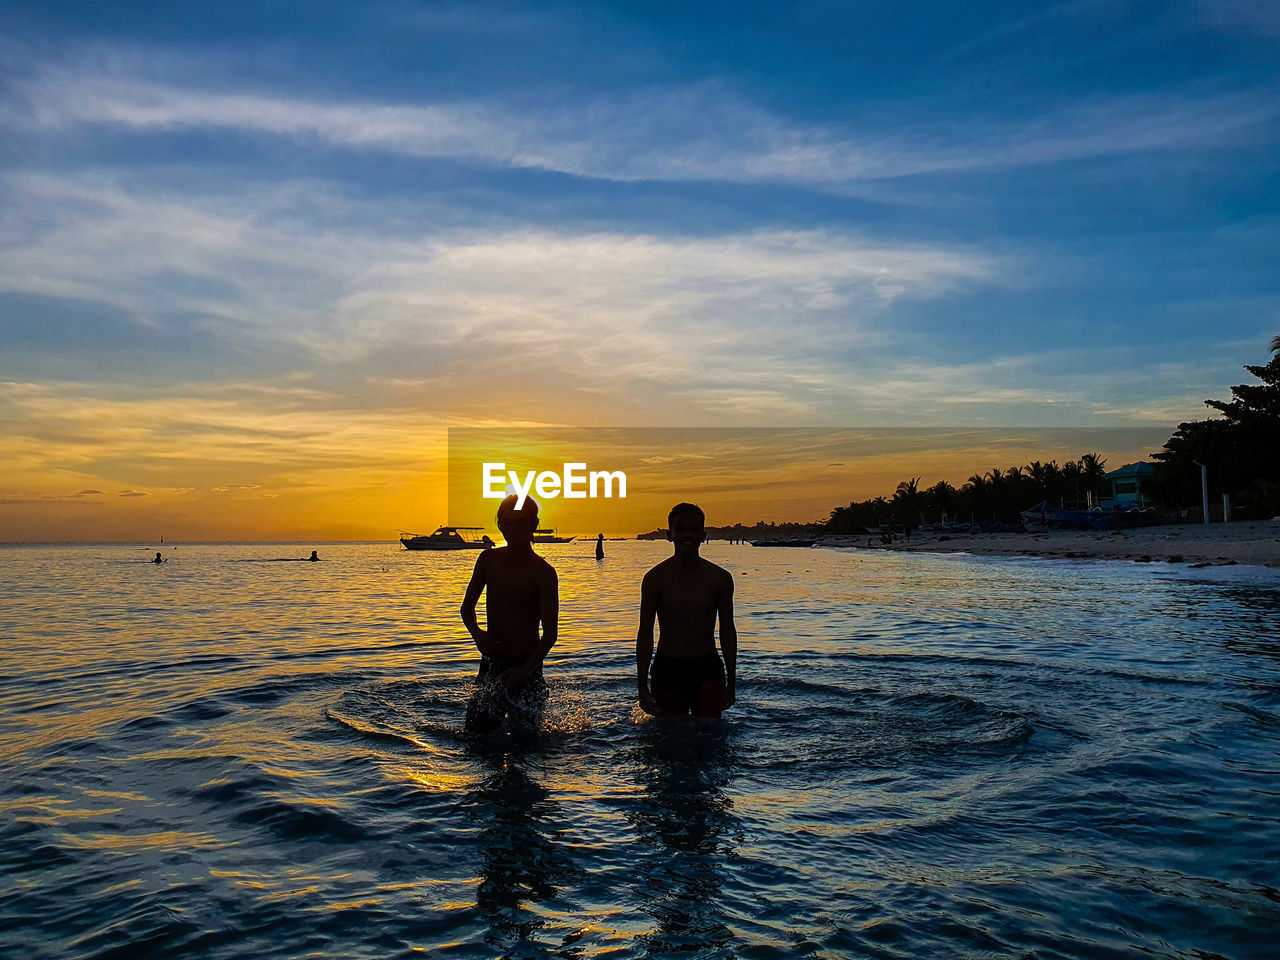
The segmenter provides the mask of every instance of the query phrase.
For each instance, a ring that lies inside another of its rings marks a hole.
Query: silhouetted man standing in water
[[[503,501],[497,513],[498,526],[507,545],[482,551],[478,558],[461,607],[461,616],[482,657],[477,680],[478,688],[467,707],[466,729],[483,733],[495,729],[509,713],[529,721],[535,719],[548,695],[542,672],[543,659],[558,639],[558,580],[554,568],[532,550],[532,537],[538,526],[538,504],[530,498],[517,510],[518,497],[510,496]],[[486,629],[479,628],[475,610],[481,591],[486,592]]]
[[[691,503],[679,503],[669,513],[668,538],[674,545],[673,556],[651,569],[642,580],[640,620],[636,651],[639,700],[644,711],[657,715],[678,715],[692,712],[693,716],[715,718],[735,702],[737,637],[732,608],[734,581],[726,570],[698,555],[706,534],[704,511]],[[716,652],[715,637],[717,615],[724,663]],[[653,654],[655,614],[660,628],[657,653]]]

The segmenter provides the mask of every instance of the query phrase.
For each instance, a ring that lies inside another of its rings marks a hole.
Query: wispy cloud
[[[1002,110],[937,113],[933,103],[901,99],[869,101],[840,123],[798,123],[762,107],[721,82],[637,89],[613,96],[594,95],[571,102],[532,93],[498,99],[414,103],[361,100],[320,100],[256,90],[227,92],[121,75],[48,68],[32,79],[14,82],[0,114],[3,125],[28,136],[89,126],[105,126],[142,134],[167,131],[208,130],[288,138],[299,143],[548,171],[603,180],[716,181],[827,186],[939,172],[1002,169],[1207,144],[1280,115],[1280,106],[1268,92],[1185,89],[1146,94],[1080,97],[1046,108],[1020,108],[1015,99]]]
[[[1200,0],[1195,6],[1199,23],[1227,32],[1253,33],[1266,37],[1280,36],[1280,6],[1271,0]]]
[[[0,227],[0,290],[105,299],[143,331],[165,328],[171,316],[197,316],[211,341],[235,347],[209,374],[210,384],[196,404],[185,372],[159,370],[116,391],[123,402],[149,396],[162,403],[152,424],[107,405],[86,403],[82,413],[43,423],[48,439],[66,438],[71,461],[86,435],[130,441],[132,429],[216,451],[222,434],[236,438],[227,458],[330,456],[297,435],[338,418],[358,430],[409,408],[445,410],[458,417],[506,419],[536,398],[542,420],[579,423],[587,409],[598,422],[629,422],[638,410],[652,422],[785,423],[857,419],[868,422],[1088,422],[1096,418],[1144,419],[1122,399],[1132,390],[1133,361],[1108,366],[1100,353],[1042,358],[1009,343],[1006,354],[971,364],[948,363],[943,352],[894,326],[894,306],[1029,281],[1037,266],[967,247],[881,242],[849,230],[759,230],[701,237],[516,228],[387,236],[348,220],[342,196],[313,184],[227,195],[165,194],[96,177],[9,176],[0,185],[25,222]],[[157,288],[155,277],[175,272],[219,281]],[[79,364],[80,378],[100,377],[97,346]],[[1190,373],[1152,380],[1181,396]],[[225,424],[217,419],[232,396],[246,413]],[[33,454],[39,443],[9,448],[13,458]],[[52,326],[50,350],[68,351]],[[185,402],[197,411],[172,419]]]
[[[518,229],[393,237],[325,222],[325,210],[341,203],[327,190],[288,188],[286,194],[173,198],[133,192],[101,180],[14,176],[2,182],[14,209],[33,211],[27,222],[0,230],[0,291],[105,301],[141,326],[163,328],[172,316],[196,316],[208,336],[232,342],[255,364],[264,349],[274,350],[283,373],[322,364],[375,371],[390,383],[471,369],[495,370],[505,363],[538,361],[613,384],[635,379],[687,380],[714,365],[730,374],[762,350],[776,350],[778,362],[879,341],[874,316],[899,299],[942,297],[954,290],[1000,282],[1001,260],[978,251],[935,245],[878,242],[849,231],[762,230],[703,237]],[[220,282],[157,289],[156,276],[173,272]],[[225,361],[221,374],[234,377],[235,362]]]
[[[957,44],[939,58],[939,62],[949,62],[984,52],[1009,40],[1037,30],[1056,21],[1092,12],[1117,9],[1123,6],[1122,0],[1066,0],[998,24],[975,37]]]

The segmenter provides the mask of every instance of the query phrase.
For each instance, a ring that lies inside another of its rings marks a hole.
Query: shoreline
[[[1110,559],[1134,562],[1160,562],[1196,567],[1234,565],[1250,565],[1280,568],[1280,521],[1244,521],[1212,524],[1179,524],[1138,528],[1119,532],[1068,530],[1039,533],[987,533],[943,534],[915,531],[909,541],[897,533],[891,543],[881,543],[876,535],[847,535],[823,537],[820,546],[914,552],[965,552],[976,555],[1035,556],[1075,559]]]

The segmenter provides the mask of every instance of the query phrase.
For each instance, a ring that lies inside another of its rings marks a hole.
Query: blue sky
[[[7,4],[0,16],[0,441],[26,476],[101,477],[94,448],[156,469],[129,484],[165,483],[158,446],[201,437],[225,459],[256,435],[307,443],[320,462],[353,449],[322,444],[318,423],[349,427],[363,456],[394,446],[451,423],[1158,425],[1201,414],[1200,401],[1239,381],[1280,327],[1280,5],[1259,0],[1073,3],[551,4]]]

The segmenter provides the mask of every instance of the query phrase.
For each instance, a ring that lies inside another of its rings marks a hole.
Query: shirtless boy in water
[[[691,503],[678,503],[669,514],[668,538],[674,545],[673,556],[651,569],[642,580],[640,622],[636,650],[638,691],[641,708],[653,715],[691,714],[714,719],[735,702],[737,636],[732,614],[733,578],[726,570],[698,555],[706,534],[704,511]],[[717,615],[724,663],[716,652],[715,637]],[[660,628],[657,653],[653,654],[655,614]]]
[[[517,509],[517,497],[509,496],[500,505],[496,519],[507,545],[486,550],[479,555],[461,607],[461,616],[482,657],[477,680],[478,688],[467,707],[466,729],[478,732],[493,731],[509,713],[526,720],[535,719],[548,694],[542,671],[543,660],[558,638],[558,580],[554,568],[532,550],[532,537],[538,525],[538,503],[527,497],[522,509]],[[486,629],[479,628],[475,607],[483,590],[486,594]]]

